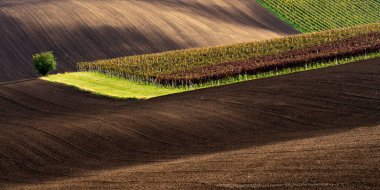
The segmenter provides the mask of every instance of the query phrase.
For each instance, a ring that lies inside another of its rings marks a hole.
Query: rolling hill
[[[70,87],[34,78],[36,73],[31,63],[31,54],[52,49],[57,56],[59,64],[58,72],[75,70],[77,62],[100,60],[116,57],[198,47],[215,46],[234,43],[267,39],[300,33],[299,32],[274,15],[288,21],[275,10],[288,14],[286,6],[296,2],[313,2],[307,1],[181,0],[64,0],[1,0],[0,8],[0,189],[212,189],[375,189],[380,187],[380,58],[370,59],[368,53],[378,52],[380,39],[378,29],[364,26],[357,26],[357,35],[350,30],[336,35],[308,34],[254,43],[249,50],[243,43],[237,44],[236,55],[259,49],[259,55],[271,54],[279,60],[290,57],[289,64],[305,57],[305,52],[330,55],[340,46],[355,56],[361,55],[368,60],[338,65],[336,54],[332,67],[196,90],[162,96],[146,100],[116,99],[96,95]],[[352,15],[346,15],[348,23],[338,22],[330,27],[340,27],[357,19],[357,23],[373,21],[373,17],[363,18],[354,16],[370,10],[369,15],[373,14],[377,0],[365,0],[356,2],[372,2],[366,7],[352,7]],[[197,53],[190,61],[187,53],[197,49],[182,51],[184,60],[199,64],[201,59],[209,63],[214,61],[212,54]],[[332,10],[343,10],[344,4],[353,1],[345,0],[330,6],[331,2],[324,1],[325,10],[318,10],[322,19]],[[118,84],[102,81],[109,89],[116,90],[117,85],[132,88],[118,79]],[[263,2],[283,2],[279,8],[265,4],[274,14],[259,4]],[[178,61],[178,57],[166,51],[160,60],[168,61],[168,57]],[[157,68],[155,55],[149,54],[144,57],[153,62],[153,68]],[[309,27],[314,20],[305,18],[304,26],[314,31],[319,29]],[[142,66],[141,72],[148,72],[141,63],[130,66],[133,71]],[[273,42],[269,51],[260,44]],[[297,49],[310,41],[315,45]],[[89,75],[95,86],[101,82]],[[302,16],[300,9],[293,9],[295,15]],[[289,42],[289,47],[277,42],[282,40]],[[291,53],[281,55],[281,47]],[[341,57],[348,61],[358,60],[351,57]],[[138,60],[144,62],[143,56],[133,56]],[[307,38],[311,35],[321,35],[321,38]],[[150,90],[159,92],[160,85]],[[139,93],[147,95],[144,90],[138,89]],[[214,58],[225,59],[215,53]],[[231,62],[225,68],[237,65]],[[301,46],[293,45],[298,41]]]
[[[0,85],[0,189],[56,189],[91,188],[95,189],[156,188],[289,188],[305,189],[348,188],[362,189],[379,187],[380,100],[379,86],[380,58],[317,70],[176,94],[143,101],[123,101],[104,98],[40,80],[17,82]]]
[[[186,1],[164,0],[159,1],[143,0],[119,1],[115,0],[105,1],[81,0],[76,1],[44,0],[21,0],[17,1],[0,1],[0,22],[2,26],[0,30],[0,82],[37,77],[36,72],[31,65],[31,57],[34,53],[51,50],[55,53],[58,59],[58,72],[75,70],[77,61],[90,61],[99,59],[188,48],[220,45],[253,40],[259,40],[299,33],[278,19],[271,13],[254,1],[234,1],[220,0],[204,1],[198,0]]]

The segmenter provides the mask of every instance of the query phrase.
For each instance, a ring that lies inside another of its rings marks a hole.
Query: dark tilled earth
[[[103,98],[71,88],[38,80],[0,84],[0,188],[9,189],[106,189],[145,188],[149,189],[166,188],[180,189],[195,188],[320,189],[375,189],[380,187],[380,58],[329,68],[218,87],[177,94],[141,101],[126,101]]]

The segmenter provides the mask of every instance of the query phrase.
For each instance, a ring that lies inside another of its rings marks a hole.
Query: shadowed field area
[[[261,40],[299,33],[285,24],[260,5],[254,1],[242,1],[212,0],[208,1],[194,0],[188,1],[166,0],[155,1],[147,0],[139,1],[135,0],[125,1],[110,0],[106,1],[80,0],[65,1],[55,0],[21,0],[15,1],[8,0],[0,2],[0,82],[37,77],[36,72],[31,65],[31,56],[37,52],[53,50],[58,60],[58,72],[73,71],[77,62],[82,61],[90,61],[99,59],[188,48],[221,45],[253,40]]]
[[[193,91],[140,101],[125,101],[102,98],[67,87],[37,80],[4,84],[0,86],[0,187],[7,189],[86,188],[205,188],[294,188],[298,189],[355,188],[359,189],[379,187],[380,169],[380,59],[374,59],[329,68]]]

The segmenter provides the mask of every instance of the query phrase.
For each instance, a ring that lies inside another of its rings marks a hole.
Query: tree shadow
[[[167,0],[163,1],[149,0],[144,1],[159,6],[165,6],[176,9],[179,11],[187,11],[192,13],[206,18],[210,20],[217,20],[243,26],[258,28],[265,30],[268,30],[280,33],[286,35],[299,34],[300,32],[294,29],[282,21],[259,4],[255,1],[231,1],[221,2],[227,4],[229,8],[227,9],[221,5],[217,4],[217,2],[213,2],[208,5],[199,1],[185,1]],[[242,10],[249,10],[243,12]]]

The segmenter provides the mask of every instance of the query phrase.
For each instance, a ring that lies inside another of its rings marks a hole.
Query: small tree
[[[56,69],[57,65],[55,57],[53,54],[54,53],[50,51],[48,52],[38,53],[32,56],[33,63],[35,67],[41,75],[45,76],[51,71]]]

